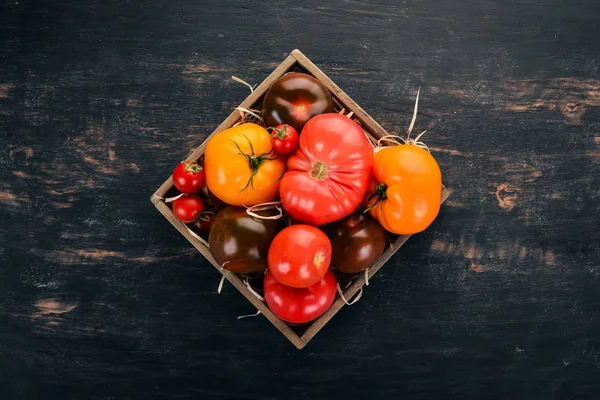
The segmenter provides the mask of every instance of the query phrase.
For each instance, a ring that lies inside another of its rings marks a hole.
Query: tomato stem
[[[364,212],[365,213],[372,209],[379,203],[382,208],[383,204],[383,201],[387,199],[387,193],[386,193],[388,186],[384,183],[380,183],[374,187],[373,193],[368,197],[367,202],[367,207]],[[375,197],[376,199],[372,205],[371,202]]]
[[[185,164],[185,171],[189,172],[198,173],[201,171],[202,171],[203,167],[197,163],[198,162],[185,160],[181,162]]]
[[[275,153],[272,148],[269,152],[258,155],[255,154],[253,146],[251,141],[246,135],[242,135],[247,139],[251,150],[251,156],[243,152],[237,142],[231,140],[234,144],[238,150],[240,155],[244,156],[248,161],[249,165],[251,169],[251,175],[246,184],[240,191],[241,192],[248,188],[249,185],[254,191],[253,180],[254,176],[256,175],[261,165],[266,161],[272,161],[277,159],[279,155],[274,156],[276,157],[270,157],[270,155]]]
[[[273,129],[274,133],[274,134],[271,136],[276,137],[281,140],[282,140],[286,139],[284,138],[289,136],[289,134],[287,131],[288,126],[286,123],[281,129],[277,129],[276,127],[269,129]]]
[[[324,162],[320,161],[316,161],[313,165],[312,169],[310,174],[313,179],[320,180],[324,180],[327,176],[328,168],[326,164]]]

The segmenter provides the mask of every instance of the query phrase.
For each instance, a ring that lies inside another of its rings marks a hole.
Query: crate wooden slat
[[[276,317],[264,302],[255,297],[240,278],[235,274],[222,268],[213,257],[205,242],[198,240],[185,224],[177,219],[170,208],[164,201],[164,197],[173,187],[172,175],[166,180],[151,197],[151,201],[162,215],[252,304],[295,346],[299,349],[303,348],[345,304],[341,297],[337,298],[329,310],[310,324],[300,337],[287,323]],[[301,52],[295,48],[290,54],[238,107],[252,108],[262,97],[273,83],[287,72],[299,67],[325,84],[332,94],[336,103],[342,107],[348,112],[352,111],[354,120],[360,123],[367,134],[375,140],[388,135],[387,131],[374,120]],[[215,134],[231,127],[240,119],[239,111],[234,110],[211,134],[208,138],[195,149],[187,159],[197,160],[203,155],[208,139]],[[379,259],[368,269],[370,280],[377,272],[411,236],[398,236]],[[344,291],[345,299],[351,299],[365,284],[366,278],[364,273],[357,278]],[[442,203],[449,197],[449,191],[442,186]]]

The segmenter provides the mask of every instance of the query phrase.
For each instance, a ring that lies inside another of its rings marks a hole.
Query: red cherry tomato
[[[178,219],[187,224],[191,224],[195,222],[204,210],[204,205],[203,201],[199,196],[195,195],[185,195],[185,194],[174,201],[172,206],[173,212]]]
[[[276,280],[270,270],[267,270],[264,281],[264,297],[266,302],[269,307],[278,318],[293,324],[301,324],[309,322],[317,318],[330,308],[336,296],[337,281],[332,271],[328,270],[325,276],[317,283],[307,288],[293,288],[285,285]]]
[[[274,150],[281,155],[288,155],[295,151],[298,146],[299,140],[299,136],[297,130],[290,125],[286,124],[281,124],[273,128],[273,132],[271,135],[271,144]]]
[[[275,236],[269,248],[268,259],[268,267],[275,279],[288,286],[295,288],[306,288],[320,281],[327,272],[331,261],[332,245],[327,235],[316,227],[304,224],[290,226],[285,228]]]
[[[205,211],[199,215],[193,226],[198,233],[203,234],[208,234],[214,218],[214,212],[210,211]]]
[[[203,186],[205,182],[205,173],[203,167],[194,161],[183,161],[173,170],[173,181],[174,185],[181,193],[192,194],[198,192]]]

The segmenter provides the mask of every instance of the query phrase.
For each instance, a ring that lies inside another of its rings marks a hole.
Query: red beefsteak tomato
[[[352,213],[359,206],[367,191],[373,166],[373,150],[361,127],[349,118],[336,113],[326,113],[314,117],[308,121],[301,133],[298,149],[287,159],[287,169],[280,182],[280,194],[282,205],[292,218],[305,223],[318,226],[338,220]]]

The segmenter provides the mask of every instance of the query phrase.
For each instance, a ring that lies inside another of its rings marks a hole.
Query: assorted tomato
[[[283,155],[288,155],[295,151],[298,145],[299,138],[297,130],[291,126],[287,124],[281,124],[273,128],[273,132],[271,136],[271,144],[273,148],[278,154]]]
[[[372,187],[366,198],[365,204],[371,215],[388,231],[395,234],[406,235],[421,232],[431,224],[438,214],[440,209],[442,181],[441,172],[438,164],[434,158],[427,150],[412,144],[403,144],[384,148],[376,153],[374,163]]]
[[[294,324],[301,324],[309,322],[319,317],[329,309],[335,299],[337,283],[336,279],[332,271],[328,270],[323,278],[313,285],[306,288],[294,288],[286,285],[278,281],[274,276],[270,270],[267,270],[264,280],[264,297],[267,304],[276,316],[285,321]]]
[[[273,313],[282,320],[292,324],[308,323],[323,315],[333,304],[339,287],[334,270],[348,279],[366,270],[382,256],[389,242],[388,234],[405,235],[421,232],[433,222],[440,210],[442,178],[438,162],[420,142],[407,139],[405,144],[374,148],[360,125],[349,117],[334,112],[333,98],[326,86],[307,73],[294,72],[277,79],[262,99],[261,122],[243,122],[211,136],[207,141],[203,158],[199,162],[185,159],[173,171],[173,185],[182,195],[164,201],[172,203],[173,214],[196,233],[205,236],[214,259],[223,269],[263,280],[264,300]]]
[[[308,74],[297,72],[291,72],[286,74],[276,81],[269,89],[265,95],[262,104],[262,112],[264,120],[267,126],[275,126],[281,124],[288,124],[295,128],[300,133],[303,127],[311,118],[324,113],[329,113],[333,111],[334,105],[331,93],[323,83],[312,76]]]
[[[298,150],[288,158],[286,171],[281,179],[280,190],[281,201],[284,208],[292,217],[305,223],[318,226],[338,220],[355,211],[362,201],[368,188],[373,166],[373,149],[360,126],[349,118],[336,113],[329,113],[316,116],[306,124],[301,134]]]
[[[201,190],[205,182],[205,174],[202,166],[195,161],[186,160],[181,162],[174,170],[172,175],[173,177],[173,185],[182,193],[189,194],[193,194]]]
[[[331,261],[332,247],[330,240],[322,231],[315,227],[303,224],[299,224],[284,228],[273,240],[269,249],[268,258],[268,266],[274,277],[280,282],[293,288],[305,288],[314,284],[321,280],[328,270]]]
[[[250,274],[264,271],[268,265],[268,257],[270,245],[277,234],[284,226],[283,219],[262,219],[248,215],[244,208],[229,206],[222,210],[215,216],[210,230],[208,243],[213,256],[219,265],[228,270],[238,273]]]
[[[180,220],[187,224],[193,224],[204,211],[204,203],[201,197],[193,194],[185,194],[173,201],[172,207],[174,215]]]
[[[208,140],[204,156],[204,161],[206,177],[206,184],[210,192],[225,203],[230,205],[247,207],[274,200],[279,196],[279,182],[286,168],[285,160],[273,150],[271,143],[271,137],[266,129],[254,123],[243,123],[215,134]]]

